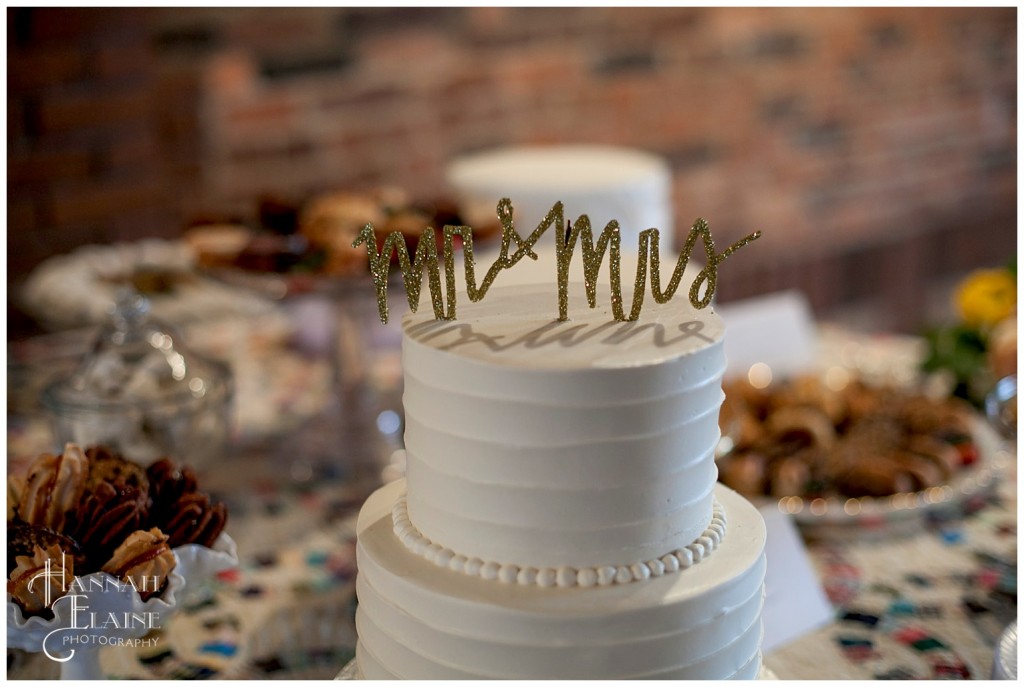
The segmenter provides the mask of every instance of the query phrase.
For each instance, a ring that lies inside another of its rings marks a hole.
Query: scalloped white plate
[[[7,594],[7,648],[16,648],[32,652],[44,651],[49,656],[62,656],[75,647],[69,644],[67,649],[62,648],[60,641],[63,631],[72,630],[78,635],[86,635],[90,644],[115,643],[119,640],[142,637],[153,629],[144,623],[121,627],[103,627],[79,626],[74,612],[76,607],[80,616],[86,609],[97,617],[127,618],[126,613],[149,618],[167,618],[174,612],[179,604],[189,580],[196,583],[238,564],[236,544],[227,533],[221,533],[212,549],[193,544],[184,545],[173,550],[177,564],[169,576],[166,589],[158,596],[143,601],[138,592],[104,572],[95,572],[81,578],[79,600],[73,603],[55,603],[54,616],[51,620],[36,616],[25,617],[20,608]],[[141,614],[159,614],[145,617]]]

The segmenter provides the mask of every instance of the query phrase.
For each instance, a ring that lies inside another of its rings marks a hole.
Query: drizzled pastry
[[[27,615],[52,615],[51,607],[55,601],[65,595],[74,578],[74,556],[69,555],[56,544],[43,545],[35,544],[30,555],[19,555],[14,558],[15,566],[8,576],[7,590],[11,597]]]
[[[39,456],[29,467],[26,483],[17,511],[18,517],[24,522],[61,531],[64,527],[67,513],[77,506],[85,490],[86,480],[89,470],[89,462],[84,452],[76,444],[67,443],[63,453],[56,455],[45,453]]]
[[[379,227],[385,217],[381,203],[374,195],[351,192],[338,192],[315,198],[305,207],[300,218],[299,231],[316,245],[322,246],[327,250],[328,258],[324,268],[326,272],[340,274],[357,272],[364,266],[366,255],[364,248],[353,248],[352,243],[362,227],[369,223]]]
[[[17,509],[23,495],[26,483],[25,475],[19,474],[8,475],[7,486],[7,521],[10,522],[17,516]]]
[[[184,243],[195,253],[198,264],[212,267],[230,266],[233,260],[245,247],[251,237],[251,232],[247,227],[237,224],[223,223],[219,224],[201,224],[193,227],[186,231],[183,237]]]
[[[827,450],[834,444],[836,434],[833,424],[826,415],[816,408],[804,406],[785,406],[779,408],[770,414],[765,423],[771,436],[778,440],[794,440],[803,445],[817,446]]]
[[[914,483],[912,476],[904,469],[895,469],[892,462],[885,456],[863,456],[859,462],[849,465],[838,477],[843,486],[843,494],[850,497],[880,497],[899,492],[912,491]]]
[[[162,591],[166,584],[168,575],[172,572],[177,563],[168,541],[168,537],[156,528],[134,531],[114,552],[110,559],[103,565],[102,570],[122,581],[131,584],[139,593],[142,599],[146,600]]]
[[[208,494],[193,492],[183,496],[173,505],[168,516],[162,520],[161,528],[166,530],[172,548],[191,543],[212,547],[217,538],[224,529],[227,518],[227,510],[225,504],[218,502],[212,502]]]
[[[813,377],[796,377],[770,398],[771,407],[782,409],[808,408],[813,409],[825,415],[832,424],[836,424],[842,421],[847,412],[847,405],[843,396],[839,393],[830,389]]]
[[[16,559],[20,556],[33,556],[36,548],[42,548],[46,549],[56,547],[74,559],[76,566],[79,570],[85,561],[80,547],[76,541],[60,533],[48,528],[20,523],[9,523],[7,529],[7,549],[8,575],[10,575],[16,565]]]
[[[165,458],[152,464],[147,470],[150,479],[152,499],[152,522],[168,535],[172,548],[193,542],[210,548],[224,529],[227,517],[227,509],[223,503],[214,502],[207,493],[197,492],[197,483],[194,472],[188,467],[179,468],[171,461]]]
[[[69,517],[66,532],[80,543],[87,555],[90,569],[95,569],[109,558],[115,548],[131,534],[142,526],[146,514],[145,497],[137,488],[130,486],[119,489],[108,482],[102,482],[86,495],[77,509]]]
[[[36,596],[47,593],[42,587],[29,589],[31,573],[46,565],[44,556],[60,550],[68,562],[65,571],[84,575],[103,570],[132,583],[145,600],[162,589],[176,562],[171,548],[191,543],[211,547],[224,529],[228,513],[225,505],[198,491],[195,472],[162,458],[147,469],[104,447],[81,448],[69,442],[61,455],[43,454],[32,463],[25,477],[8,476],[8,519],[7,542],[9,591],[23,597],[19,604],[29,613],[47,613]]]
[[[154,462],[147,469],[147,475],[150,486],[150,495],[154,513],[167,513],[182,496],[196,491],[198,487],[196,475],[190,467],[186,466],[179,467],[172,461],[165,457]]]
[[[775,384],[767,389],[754,389],[742,379],[726,384],[728,407],[720,421],[724,433],[734,441],[732,451],[718,460],[721,481],[748,496],[875,497],[922,490],[946,484],[977,455],[971,442],[970,409],[958,399],[938,400],[896,389],[873,388],[855,379],[839,392],[829,389],[817,378],[803,377]]]

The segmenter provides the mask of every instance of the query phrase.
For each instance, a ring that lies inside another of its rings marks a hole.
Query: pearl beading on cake
[[[392,509],[393,532],[407,549],[440,567],[487,580],[496,580],[505,584],[536,585],[542,587],[588,587],[630,583],[681,571],[704,560],[721,544],[726,532],[726,518],[724,510],[718,501],[714,501],[711,522],[700,536],[687,546],[652,560],[626,565],[579,568],[568,566],[536,568],[484,560],[459,554],[424,537],[409,519],[405,494],[401,494]]]

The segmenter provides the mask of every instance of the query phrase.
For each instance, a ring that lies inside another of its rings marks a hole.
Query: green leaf
[[[979,401],[973,391],[977,385],[975,382],[987,375],[987,365],[986,352],[988,347],[985,335],[978,329],[961,324],[953,326],[934,328],[925,332],[923,336],[927,344],[927,353],[920,366],[923,371],[929,373],[948,371],[952,374],[955,384],[953,394],[975,403]]]

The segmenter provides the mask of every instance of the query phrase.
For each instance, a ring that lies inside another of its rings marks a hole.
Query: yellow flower
[[[955,295],[956,305],[964,322],[970,325],[988,327],[993,326],[1014,313],[1016,309],[1016,283],[1011,273],[1003,269],[988,269],[974,271],[961,283]]]

